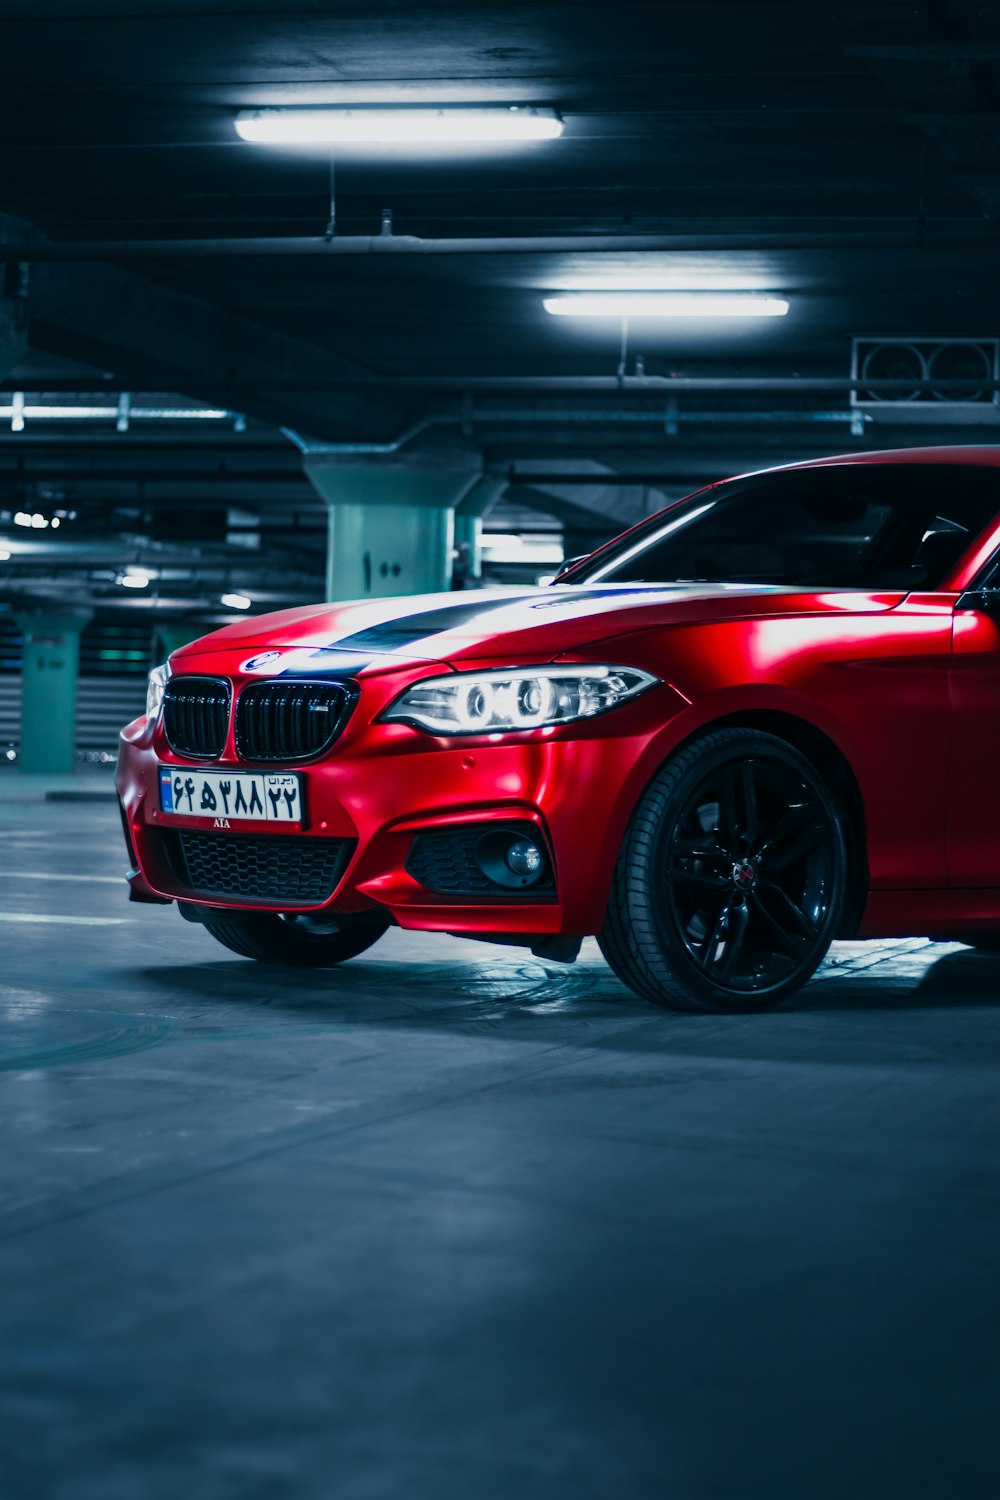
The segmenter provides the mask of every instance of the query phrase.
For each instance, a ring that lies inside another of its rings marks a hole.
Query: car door
[[[955,606],[950,691],[952,715],[951,751],[945,791],[948,801],[948,861],[951,886],[969,888],[1000,887],[1000,565],[982,588],[959,595]]]

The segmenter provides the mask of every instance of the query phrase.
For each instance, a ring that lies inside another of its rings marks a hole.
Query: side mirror
[[[975,611],[993,616],[1000,616],[1000,588],[980,588],[967,591],[960,595],[955,606],[955,610],[964,610]]]
[[[581,554],[564,560],[562,564],[552,580],[553,583],[558,582],[563,576],[566,573],[577,564],[583,561],[589,554]]]

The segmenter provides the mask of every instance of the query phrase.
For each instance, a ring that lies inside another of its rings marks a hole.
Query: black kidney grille
[[[164,730],[170,747],[178,754],[206,758],[217,757],[225,747],[231,703],[231,686],[223,679],[190,676],[174,678],[168,682],[164,696],[163,709]]]
[[[285,905],[317,905],[329,899],[345,870],[355,843],[350,839],[217,834],[180,830],[165,833],[167,852],[176,877],[193,895],[212,896]]]
[[[295,761],[316,757],[331,745],[347,722],[354,700],[354,694],[344,684],[315,681],[272,681],[251,684],[243,688],[237,700],[235,733],[237,750],[242,758],[253,761]]]

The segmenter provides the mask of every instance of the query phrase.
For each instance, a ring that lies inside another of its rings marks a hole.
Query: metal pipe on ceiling
[[[795,249],[879,248],[988,246],[1000,241],[1000,231],[988,224],[982,230],[920,231],[914,228],[874,231],[800,231],[757,234],[634,234],[483,236],[431,238],[397,234],[321,236],[256,236],[252,237],[73,241],[0,241],[0,261],[21,264],[74,261],[238,257],[438,256],[442,255],[563,254],[733,250],[761,251]]]

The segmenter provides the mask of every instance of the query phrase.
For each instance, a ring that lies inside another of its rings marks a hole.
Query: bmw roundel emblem
[[[264,670],[280,659],[283,653],[277,650],[271,650],[254,655],[241,664],[240,672],[254,672]]]

